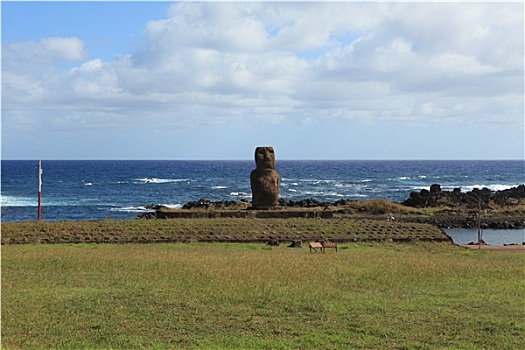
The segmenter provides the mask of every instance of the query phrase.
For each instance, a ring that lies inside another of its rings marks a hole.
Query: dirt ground
[[[525,252],[525,245],[514,245],[502,246],[486,245],[482,245],[478,247],[478,245],[474,245],[460,244],[459,246],[470,249],[480,249],[485,251],[498,252],[521,252],[521,253]]]

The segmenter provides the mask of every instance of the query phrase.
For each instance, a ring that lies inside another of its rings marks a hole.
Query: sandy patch
[[[478,245],[474,245],[460,244],[459,246],[470,249],[479,249],[487,251],[504,252],[525,252],[525,245],[514,245],[502,246],[486,245],[482,245],[478,247]]]

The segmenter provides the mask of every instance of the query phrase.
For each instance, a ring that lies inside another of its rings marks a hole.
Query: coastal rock
[[[432,186],[431,184],[430,190],[430,194],[437,194],[441,193],[442,189],[441,191],[441,186],[438,184],[433,184]]]
[[[408,199],[404,202],[403,203],[404,205],[414,207],[420,207],[424,206],[425,202],[426,202],[423,196],[418,192],[411,192]]]
[[[409,198],[400,204],[412,207],[422,208],[424,207],[447,206],[453,207],[462,206],[473,209],[486,209],[490,207],[490,203],[494,203],[502,206],[518,204],[520,200],[525,199],[525,185],[520,185],[513,188],[501,191],[492,191],[487,188],[480,189],[475,188],[471,191],[462,193],[460,188],[454,188],[453,191],[442,191],[440,184],[434,184],[430,187],[430,191],[423,188],[419,193],[415,192],[410,193]]]
[[[519,186],[504,190],[494,193],[493,198],[494,202],[500,205],[506,205],[513,204],[517,200],[525,198],[525,185],[519,185]]]
[[[279,175],[275,169],[275,155],[273,147],[257,147],[255,151],[255,155],[256,169],[251,172],[250,177],[250,181],[252,192],[252,209],[267,209],[278,206],[278,199],[280,180]]]
[[[233,209],[233,208],[240,209],[245,209],[249,204],[244,201],[228,201],[224,200],[218,201],[211,201],[203,198],[197,201],[191,201],[183,205],[182,209],[228,209],[226,208]]]

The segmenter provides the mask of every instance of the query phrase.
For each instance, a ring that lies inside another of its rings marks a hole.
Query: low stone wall
[[[155,214],[157,219],[171,219],[194,218],[280,218],[284,219],[289,218],[321,218],[326,219],[333,218],[334,212],[332,211],[292,211],[266,210],[262,211],[254,210],[232,211],[188,211],[184,210],[176,211],[167,211],[157,210]]]

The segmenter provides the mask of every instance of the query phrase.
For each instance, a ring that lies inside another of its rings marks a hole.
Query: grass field
[[[465,250],[447,243],[383,244],[374,243],[340,244],[339,252],[309,253],[307,248],[270,247],[262,244],[204,243],[163,243],[159,244],[40,244],[6,245],[2,246],[2,349],[166,349],[179,348],[220,349],[225,348],[262,349],[524,349],[525,303],[524,255]]]

